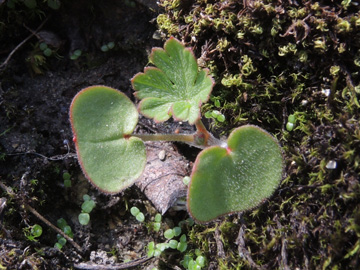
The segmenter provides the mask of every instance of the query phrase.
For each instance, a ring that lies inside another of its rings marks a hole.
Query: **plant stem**
[[[137,137],[144,141],[177,141],[189,143],[193,143],[194,141],[194,134],[132,134],[132,136]]]
[[[226,142],[224,142],[216,138],[209,132],[208,131],[201,120],[202,119],[198,119],[195,123],[195,128],[196,126],[197,131],[194,136],[195,136],[195,142],[196,142],[199,144],[201,143],[196,140],[203,142],[201,144],[203,147],[201,148],[204,148],[212,146],[219,146],[224,148],[228,147],[227,146]]]
[[[216,138],[210,133],[206,129],[204,125],[200,119],[195,123],[197,131],[192,134],[132,134],[131,136],[139,138],[144,141],[174,141],[183,142],[195,147],[202,149],[215,145],[226,148],[226,143]]]

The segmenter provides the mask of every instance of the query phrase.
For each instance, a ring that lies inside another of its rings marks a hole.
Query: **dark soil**
[[[203,111],[220,110],[226,117],[224,124],[209,120],[218,133],[226,135],[233,128],[245,124],[259,125],[279,139],[284,155],[284,179],[272,197],[257,208],[247,212],[228,216],[206,225],[185,226],[189,246],[188,253],[193,257],[197,248],[207,257],[207,269],[360,269],[360,127],[359,123],[360,107],[360,7],[357,1],[322,0],[318,1],[215,1],[211,0],[177,1],[160,0],[163,10],[150,0],[63,1],[60,10],[51,10],[44,1],[38,1],[36,9],[29,9],[20,0],[13,9],[7,7],[8,1],[0,1],[0,62],[4,62],[13,49],[43,23],[41,29],[16,51],[0,72],[0,237],[0,269],[100,269],[98,265],[106,264],[113,269],[127,268],[138,263],[137,269],[181,269],[180,262],[185,255],[168,250],[164,256],[144,263],[132,261],[146,256],[146,245],[151,241],[164,242],[163,231],[188,218],[187,212],[168,210],[164,216],[159,234],[150,230],[149,223],[141,224],[129,213],[130,206],[137,206],[144,212],[147,220],[151,220],[159,209],[143,194],[144,187],[135,185],[122,193],[111,196],[101,194],[86,181],[77,162],[68,116],[71,100],[78,91],[88,86],[102,84],[121,90],[133,100],[130,79],[148,64],[148,54],[153,46],[162,46],[166,37],[173,35],[193,49],[200,65],[209,69],[216,83],[210,102],[203,107]],[[78,247],[68,242],[60,251],[54,247],[58,234],[40,219],[37,213],[56,226],[58,218],[64,218],[71,227]],[[183,145],[159,145],[154,150],[165,149],[184,164],[176,173],[186,175],[198,151]],[[79,226],[78,216],[84,194],[89,194],[96,202],[89,226]],[[180,124],[171,122],[157,125],[140,118],[140,129],[147,132],[175,130]],[[30,240],[26,231],[35,224],[42,225],[43,233],[35,242]],[[53,51],[53,55],[44,59],[38,44],[45,40]],[[286,123],[290,114],[297,116],[294,131],[287,130]],[[64,188],[63,172],[71,173],[72,188]],[[105,53],[99,48],[110,42],[115,42],[115,48]],[[79,48],[82,52],[81,57],[74,61],[69,58]],[[153,165],[154,174],[158,173],[157,164]]]
[[[104,264],[133,260],[146,255],[145,246],[150,240],[146,228],[134,219],[127,210],[128,205],[137,205],[144,210],[143,201],[145,197],[136,187],[116,196],[106,196],[98,193],[84,178],[78,165],[72,142],[72,135],[68,117],[70,101],[78,91],[90,85],[107,85],[122,91],[132,98],[130,79],[147,64],[147,54],[153,46],[162,44],[151,38],[157,27],[150,21],[157,16],[148,6],[133,2],[134,7],[122,1],[102,1],[98,4],[85,1],[76,1],[71,4],[65,3],[61,10],[47,14],[49,18],[41,30],[45,30],[62,41],[57,53],[60,57],[49,57],[44,65],[35,67],[25,60],[34,52],[30,44],[35,44],[40,41],[35,35],[15,53],[1,74],[0,97],[0,146],[1,156],[0,179],[3,184],[11,188],[17,195],[12,199],[2,192],[0,254],[0,265],[8,269],[69,269],[76,263],[92,260],[97,263]],[[72,228],[75,241],[81,246],[82,252],[73,248],[68,242],[61,252],[53,247],[57,240],[55,233],[30,212],[24,209],[25,204],[30,205],[55,226],[59,218],[64,218]],[[96,201],[97,207],[91,214],[91,226],[80,226],[77,219],[84,194],[90,194]],[[1,44],[4,52],[9,53],[15,46],[16,42],[26,38],[31,32],[20,26],[13,35],[13,39],[7,39],[5,44]],[[38,242],[31,242],[25,237],[23,229],[38,223],[43,227],[43,234]],[[64,188],[62,176],[64,172],[70,172],[73,186],[69,189]],[[110,41],[115,42],[115,48],[107,53],[101,52],[100,47]],[[68,58],[75,49],[81,49],[84,55],[74,62]],[[41,21],[23,19],[30,29],[36,29]],[[146,4],[154,5],[153,1],[140,1]],[[3,53],[2,60],[8,55]],[[4,13],[6,8],[2,6]]]

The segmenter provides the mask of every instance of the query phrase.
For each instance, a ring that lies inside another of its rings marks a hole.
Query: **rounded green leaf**
[[[164,233],[164,237],[167,239],[172,239],[174,236],[174,231],[171,229],[167,229]]]
[[[64,179],[64,185],[67,189],[68,188],[72,186],[72,183],[70,179],[66,179],[65,181]]]
[[[43,52],[44,55],[48,57],[52,55],[52,50],[50,48],[46,48]]]
[[[157,232],[159,231],[161,227],[161,223],[157,222],[153,223],[153,230]]]
[[[58,242],[54,244],[54,247],[60,250],[61,250],[63,246],[59,243]]]
[[[31,232],[32,236],[36,237],[40,237],[42,234],[42,227],[40,225],[36,224],[33,227],[32,225]]]
[[[140,212],[140,211],[137,207],[133,206],[134,207],[131,207],[130,211],[132,215],[136,217],[136,214],[137,216]]]
[[[288,116],[288,122],[293,123],[295,123],[296,119],[295,115],[291,114]]]
[[[287,122],[286,127],[286,128],[288,131],[292,131],[294,127],[294,123],[290,122]]]
[[[166,249],[168,248],[168,244],[166,243],[158,243],[157,245],[156,243],[156,248],[162,252]]]
[[[180,227],[175,227],[172,229],[174,233],[174,237],[175,235],[176,237],[180,235],[181,233],[182,232]]]
[[[39,46],[40,50],[44,51],[44,50],[48,48],[47,44],[44,42],[40,43]]]
[[[110,49],[109,48],[108,45],[104,45],[102,46],[101,47],[101,51],[106,52]]]
[[[67,224],[66,220],[63,218],[61,218],[57,220],[57,224],[60,229],[63,230],[64,230],[64,228]]]
[[[115,47],[115,43],[113,42],[109,42],[107,45],[109,49],[113,49]]]
[[[149,67],[145,69],[144,73],[137,74],[132,80],[132,85],[136,92],[135,95],[142,100],[139,105],[140,112],[146,116],[152,118],[156,121],[166,121],[172,116],[177,120],[188,121],[193,125],[200,117],[200,107],[202,103],[207,101],[212,90],[213,86],[213,80],[208,74],[207,70],[199,70],[196,60],[192,52],[189,48],[185,48],[183,44],[174,38],[170,38],[164,45],[164,49],[160,48],[154,48],[150,56],[150,60],[156,67]]]
[[[178,245],[178,241],[177,240],[173,240],[173,239],[169,241],[169,247],[173,249],[177,249]]]
[[[161,222],[162,218],[162,215],[159,213],[158,212],[155,216],[154,220],[156,221],[154,222]]]
[[[86,225],[89,223],[90,219],[90,215],[87,213],[80,213],[78,217],[79,222],[80,224],[85,226]]]
[[[200,255],[200,257],[199,255],[196,259],[196,262],[199,266],[204,267],[205,265],[205,257]]]
[[[150,257],[154,256],[155,247],[155,243],[153,241],[149,243],[147,247],[147,256]]]
[[[185,234],[183,234],[182,236],[181,234],[180,241],[182,243],[186,243],[187,239]]]
[[[70,226],[68,225],[66,225],[63,230],[65,234],[69,235],[68,236],[72,235],[72,230]]]
[[[70,180],[71,176],[68,172],[64,172],[63,175],[63,179],[66,180]]]
[[[187,248],[187,243],[185,242],[179,242],[177,247],[177,251],[178,250],[181,252],[185,252]]]
[[[137,214],[135,218],[136,218],[136,220],[140,222],[144,222],[145,218],[144,214],[141,212]]]
[[[61,237],[58,239],[58,243],[62,246],[64,246],[65,245],[67,241],[64,237]]]
[[[90,213],[93,209],[95,206],[95,202],[92,200],[86,200],[88,201],[84,201],[82,204],[81,208],[84,213]]]
[[[282,179],[283,161],[281,149],[275,138],[260,128],[255,126],[248,125],[236,129],[230,135],[227,148],[223,148],[216,146],[203,150],[198,156],[194,166],[188,191],[188,199],[187,206],[189,211],[193,218],[199,222],[208,222],[222,215],[234,212],[241,212],[255,207],[272,195]]]
[[[138,114],[134,105],[126,95],[112,88],[101,86],[93,86],[84,89],[77,94],[72,102],[70,110],[70,118],[79,162],[85,175],[92,184],[104,192],[109,193],[117,193],[134,183],[136,179],[140,176],[145,166],[146,160],[146,155],[144,143],[138,138],[128,136],[133,132],[138,120]]]

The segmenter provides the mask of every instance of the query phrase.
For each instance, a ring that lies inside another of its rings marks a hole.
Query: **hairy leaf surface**
[[[144,168],[146,160],[146,155],[144,143],[140,139],[127,136],[133,132],[138,120],[138,114],[136,108],[127,96],[117,90],[103,86],[92,86],[81,91],[75,96],[72,102],[70,110],[70,118],[79,162],[87,178],[99,189],[107,193],[117,193],[134,183],[136,179],[140,176]]]
[[[185,48],[179,41],[174,38],[170,38],[164,45],[164,49],[160,48],[154,48],[150,56],[150,60],[157,67],[151,67],[145,68],[144,73],[137,74],[132,80],[132,85],[136,92],[135,94],[141,101],[139,105],[139,109],[142,114],[159,122],[166,121],[172,116],[177,120],[188,121],[193,125],[200,117],[200,108],[201,104],[207,101],[212,90],[213,84],[213,80],[208,74],[207,70],[199,70],[196,60],[192,52],[189,48]]]
[[[248,125],[235,129],[228,138],[228,147],[224,148],[216,146],[205,149],[198,156],[195,163],[191,177],[188,193],[188,210],[195,220],[202,222],[208,222],[222,215],[234,212],[239,212],[253,208],[257,206],[267,198],[271,196],[279,184],[282,176],[283,165],[281,149],[277,141],[269,134],[260,128],[255,126]]]

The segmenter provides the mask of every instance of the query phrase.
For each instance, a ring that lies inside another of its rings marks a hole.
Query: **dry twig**
[[[29,205],[23,202],[22,203],[24,206],[25,210],[29,211],[42,221],[48,226],[56,232],[61,235],[69,242],[81,253],[82,253],[82,248],[71,238],[67,235],[61,230],[55,226],[38,212],[33,208]],[[18,196],[14,193],[12,189],[8,187],[3,183],[0,180],[0,187],[11,197],[17,200],[18,202]]]
[[[34,32],[33,32],[21,42],[12,50],[6,59],[0,66],[0,70],[1,70],[5,69],[8,63],[15,52],[31,38],[43,27],[46,22],[47,22],[48,18],[46,18]]]

